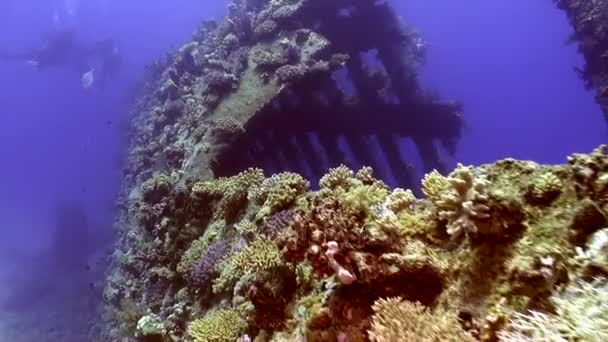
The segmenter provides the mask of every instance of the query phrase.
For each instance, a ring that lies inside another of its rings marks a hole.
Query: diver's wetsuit
[[[13,52],[0,51],[0,60],[13,61],[21,61],[30,63],[36,66],[39,70],[55,67],[70,67],[74,69],[81,75],[91,70],[93,64],[97,63],[100,70],[95,72],[102,85],[110,77],[116,74],[122,60],[115,42],[113,39],[106,39],[97,43],[91,48],[86,47],[77,40],[76,33],[72,30],[63,30],[54,33],[50,36],[45,45],[39,48],[24,52],[13,53]]]
[[[90,57],[91,52],[77,41],[75,32],[71,30],[64,30],[52,34],[44,46],[40,48],[33,49],[29,51],[17,53],[5,52],[0,52],[0,59],[4,60],[23,61],[31,63],[40,69],[45,69],[51,67],[74,67],[79,73],[87,70],[87,62]]]

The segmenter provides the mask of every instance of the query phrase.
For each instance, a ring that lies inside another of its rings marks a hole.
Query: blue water
[[[43,261],[57,256],[48,253],[63,253],[70,257],[70,251],[57,251],[50,249],[55,238],[56,210],[58,204],[68,202],[84,209],[93,242],[87,245],[88,255],[96,253],[112,230],[114,204],[121,180],[120,161],[125,148],[124,128],[135,91],[142,81],[145,66],[186,41],[201,19],[222,16],[226,3],[219,1],[182,0],[121,1],[117,0],[3,0],[0,4],[0,47],[17,51],[37,46],[53,27],[73,27],[83,42],[92,42],[110,36],[118,41],[125,60],[120,75],[107,88],[84,91],[80,84],[80,75],[66,69],[38,71],[24,63],[0,62],[0,166],[0,211],[2,235],[0,239],[0,306],[5,298],[11,305],[0,309],[0,322],[14,322],[0,327],[0,341],[30,320],[40,319],[40,311],[51,310],[43,303],[59,298],[62,293],[49,284],[57,281],[60,290],[66,282],[79,285],[79,295],[93,298],[97,293],[87,287],[94,279],[86,274],[92,266],[85,260],[78,266],[85,270],[73,281],[58,274]],[[437,90],[442,98],[462,101],[467,123],[455,160],[468,164],[479,164],[507,157],[531,159],[545,163],[563,163],[569,153],[587,151],[608,140],[608,133],[600,110],[572,69],[583,63],[574,45],[564,45],[571,31],[564,14],[553,7],[552,1],[506,0],[464,0],[460,1],[430,0],[392,1],[405,20],[418,28],[429,45],[428,58],[420,73],[425,88]],[[17,289],[24,285],[41,282],[48,285],[36,301]],[[16,341],[32,341],[32,337],[22,332]],[[67,324],[60,329],[78,329]],[[62,313],[60,301],[56,310]]]

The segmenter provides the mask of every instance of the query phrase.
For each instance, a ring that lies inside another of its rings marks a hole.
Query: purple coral
[[[269,238],[273,238],[284,229],[288,227],[294,220],[296,214],[295,210],[289,209],[291,210],[286,210],[280,211],[273,215],[264,223],[260,229],[260,233]]]
[[[222,239],[212,244],[204,255],[199,261],[192,271],[191,276],[191,283],[197,287],[203,287],[207,285],[211,279],[215,271],[215,266],[221,262],[230,251],[230,242]]]

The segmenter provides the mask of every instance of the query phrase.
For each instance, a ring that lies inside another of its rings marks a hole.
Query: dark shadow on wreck
[[[1,279],[6,292],[0,299],[0,313],[14,318],[13,326],[29,326],[27,333],[20,330],[17,341],[29,341],[35,336],[52,336],[62,341],[81,341],[89,335],[100,312],[102,286],[101,282],[105,271],[108,251],[112,238],[110,229],[100,230],[91,229],[84,209],[80,203],[65,203],[57,205],[55,229],[49,248],[34,255],[16,257],[12,257],[12,270]]]

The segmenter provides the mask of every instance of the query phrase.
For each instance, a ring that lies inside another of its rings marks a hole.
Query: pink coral
[[[339,250],[338,243],[335,241],[331,241],[327,243],[327,249],[325,255],[326,255],[328,264],[335,273],[337,278],[341,284],[345,285],[349,285],[357,280],[356,276],[341,265],[336,261],[335,257]]]

